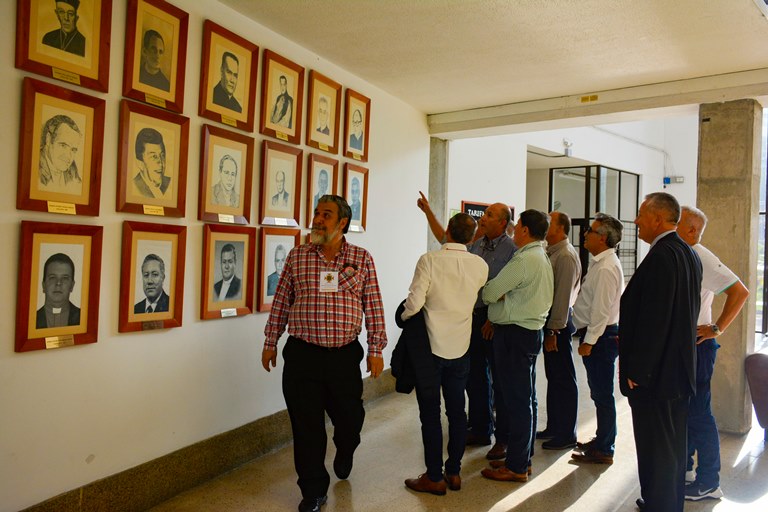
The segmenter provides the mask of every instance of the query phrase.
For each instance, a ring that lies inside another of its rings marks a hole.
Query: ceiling
[[[220,0],[250,18],[389,93],[426,114],[436,114],[658,84],[709,77],[715,80],[726,74],[768,69],[768,21],[761,13],[754,0],[272,0]]]

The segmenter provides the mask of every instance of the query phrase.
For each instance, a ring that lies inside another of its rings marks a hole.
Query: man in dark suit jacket
[[[79,17],[77,13],[79,6],[80,0],[57,0],[56,5],[55,12],[61,28],[48,32],[43,36],[42,43],[57,49],[83,57],[85,53],[86,40],[84,36],[77,28],[77,22]]]
[[[214,301],[240,299],[241,281],[235,274],[236,260],[236,250],[233,244],[227,243],[222,247],[220,255],[222,279],[214,284],[214,290],[215,294],[213,298]],[[228,287],[223,298],[221,296],[222,287],[226,281],[228,283]]]
[[[157,254],[148,254],[145,258],[142,264],[141,270],[143,289],[146,298],[135,304],[134,309],[134,314],[165,312],[169,312],[169,297],[163,289],[163,285],[165,277],[165,269],[163,260]]]
[[[651,249],[632,277],[621,298],[619,329],[619,360],[621,393],[628,397],[632,412],[642,498],[637,501],[640,508],[655,512],[682,511],[684,502],[684,484],[687,452],[686,443],[686,428],[688,401],[695,389],[695,355],[696,325],[700,302],[702,267],[698,256],[675,232],[680,216],[680,206],[676,199],[667,193],[658,192],[647,195],[635,221],[641,239],[651,245]]]
[[[80,325],[81,310],[69,300],[75,284],[75,268],[74,263],[70,257],[63,253],[56,253],[48,258],[44,265],[42,284],[42,292],[45,298],[43,306],[37,310],[35,327],[39,329]]]

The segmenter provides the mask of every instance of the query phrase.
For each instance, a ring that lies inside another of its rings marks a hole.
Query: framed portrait
[[[118,153],[117,211],[174,217],[183,217],[185,213],[188,144],[189,140],[189,119],[185,117],[135,102],[122,100],[120,110],[120,121]]]
[[[199,220],[236,224],[248,224],[250,220],[254,149],[254,138],[209,125],[203,125],[202,130],[198,214]]]
[[[323,156],[313,154],[309,154],[308,158],[307,201],[306,226],[311,227],[315,209],[319,200],[323,195],[330,194],[336,194],[337,189],[339,161]]]
[[[263,227],[260,232],[259,284],[257,300],[259,312],[270,311],[279,279],[283,269],[287,256],[291,249],[300,244],[300,229],[294,229]]]
[[[318,72],[311,70],[309,74],[308,115],[308,121],[306,127],[306,139],[309,146],[334,154],[338,154],[338,144],[340,128],[341,85]]]
[[[351,218],[349,231],[356,232],[364,232],[366,228],[367,210],[368,182],[369,169],[350,163],[345,163],[344,188],[344,196],[351,208]]]
[[[105,121],[105,100],[26,77],[23,82],[23,92],[16,205],[17,209],[95,216],[99,214],[104,125]]]
[[[21,235],[15,345],[16,352],[50,349],[97,342],[98,329],[99,297],[103,230],[101,226],[21,221]]]
[[[184,89],[188,25],[188,13],[163,0],[128,0],[123,85],[123,96],[144,102],[176,112],[183,112]]]
[[[200,317],[203,319],[226,318],[254,313],[255,254],[256,228],[241,226],[231,226],[211,224],[204,224],[202,285]]]
[[[360,161],[368,162],[368,149],[371,100],[351,89],[345,90],[345,119],[344,156],[350,158]]]
[[[123,228],[118,332],[128,332],[178,327],[182,325],[184,272],[185,266],[186,226],[124,221]]]
[[[259,223],[286,226],[298,226],[300,207],[300,191],[302,176],[302,150],[296,147],[265,140],[262,149],[261,192]]]
[[[263,57],[260,133],[294,144],[300,144],[301,135],[302,105],[304,78],[304,68],[269,50],[265,50]]]
[[[17,68],[103,92],[108,92],[112,0],[63,0],[54,2],[50,0],[17,0],[17,19],[15,64]]]
[[[199,115],[208,119],[232,126],[248,132],[253,132],[254,120],[259,48],[254,44],[209,20],[205,20],[203,30],[203,42],[199,104]]]

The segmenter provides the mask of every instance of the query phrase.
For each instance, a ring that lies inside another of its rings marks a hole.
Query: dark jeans
[[[507,445],[506,467],[517,473],[525,474],[531,458],[535,431],[534,425],[535,411],[535,375],[534,371],[537,355],[541,349],[543,338],[542,330],[531,330],[512,324],[510,325],[494,325],[494,351],[495,363],[502,391],[502,395],[508,416],[509,430]]]
[[[697,345],[696,395],[690,398],[688,412],[688,453],[687,470],[693,469],[693,454],[697,452],[696,480],[707,487],[719,487],[720,455],[720,448],[719,437],[716,423],[711,411],[711,379],[713,374],[717,351],[720,346],[715,339],[708,339]]]
[[[582,358],[586,370],[590,394],[596,408],[597,426],[595,441],[595,448],[604,453],[614,455],[615,441],[617,433],[616,410],[614,395],[614,382],[616,373],[615,362],[618,355],[618,326],[608,327],[593,347],[590,355]]]
[[[326,411],[334,426],[333,440],[339,453],[352,454],[360,442],[360,436],[365,414],[362,401],[362,380],[360,364],[364,354],[363,348],[357,340],[340,348],[330,349],[311,344],[290,335],[282,353],[285,363],[283,374],[283,391],[291,423],[294,440],[294,462],[303,498],[313,498],[326,495],[331,480],[325,466],[327,440],[325,424]]]
[[[557,335],[557,351],[543,352],[545,372],[547,383],[546,403],[547,407],[547,425],[545,430],[553,436],[557,441],[571,441],[576,439],[576,426],[578,403],[578,392],[576,374],[572,353],[572,335],[575,331],[570,313],[567,324]]]
[[[416,393],[420,415],[425,464],[427,468],[427,474],[432,481],[442,481],[443,467],[443,439],[440,412],[440,393],[441,387],[445,404],[445,413],[449,424],[448,458],[445,462],[445,474],[459,475],[461,467],[461,460],[464,454],[467,431],[467,421],[464,392],[469,373],[469,352],[457,359],[444,359],[437,356],[433,356],[438,375],[437,382],[416,382]]]
[[[500,388],[494,364],[493,341],[483,339],[481,329],[487,319],[487,308],[482,307],[474,310],[472,321],[472,328],[469,353],[470,357],[470,364],[469,377],[467,385],[468,407],[468,426],[470,431],[476,435],[489,437],[495,433],[496,440],[504,442],[508,435],[508,425]],[[493,406],[496,408],[496,421],[494,422]]]

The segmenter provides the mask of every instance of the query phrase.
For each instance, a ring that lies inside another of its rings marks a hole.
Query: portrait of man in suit
[[[165,53],[165,43],[161,34],[155,30],[150,29],[145,31],[142,39],[141,58],[139,78],[139,82],[152,87],[168,92],[170,91],[170,82],[161,69],[163,57]]]
[[[236,160],[230,155],[225,155],[220,159],[218,168],[219,172],[219,181],[212,187],[212,203],[216,205],[235,207],[239,207],[239,195],[236,190],[236,186],[238,173],[238,166]]]
[[[71,258],[63,253],[56,253],[49,257],[44,264],[42,283],[42,292],[45,298],[44,306],[37,310],[36,319],[36,329],[46,328],[79,325],[80,321],[81,310],[69,300],[75,284],[75,265]]]
[[[328,193],[328,188],[329,178],[327,170],[321,169],[318,174],[317,187],[317,192],[313,198],[313,212],[315,208],[316,209],[320,198]]]
[[[350,191],[351,199],[350,205],[352,213],[352,220],[361,220],[361,210],[362,212],[360,197],[360,183],[359,178],[353,177],[351,181]]]
[[[150,253],[145,257],[141,266],[141,277],[145,298],[134,305],[134,314],[139,314],[161,312],[169,312],[169,296],[163,289],[165,277],[165,264],[162,258],[154,253]]]
[[[271,201],[272,206],[283,209],[289,206],[290,195],[285,188],[286,175],[284,171],[277,171],[275,175],[276,193],[272,196]]]
[[[220,254],[220,264],[222,279],[218,281],[214,284],[214,294],[213,301],[236,300],[241,299],[241,279],[236,276],[237,255],[235,245],[228,243],[222,247]]]
[[[281,244],[276,246],[274,254],[274,261],[275,271],[268,275],[267,284],[267,289],[266,296],[274,296],[279,279],[282,272],[287,255],[287,249]]]
[[[293,99],[288,92],[287,87],[287,79],[283,74],[279,78],[279,82],[280,94],[276,97],[274,105],[272,109],[270,119],[273,124],[279,125],[288,128],[292,128]]]
[[[82,143],[82,135],[80,129],[73,119],[66,115],[60,114],[52,117],[46,121],[41,131],[39,159],[39,183],[42,188],[56,192],[80,194],[82,182],[75,160]]]
[[[317,121],[317,125],[316,132],[326,135],[330,135],[330,127],[328,126],[329,116],[329,102],[327,97],[320,95],[318,101],[318,106],[316,115]]]
[[[164,198],[169,190],[171,178],[165,175],[166,156],[163,138],[160,132],[152,128],[143,128],[137,133],[135,144],[135,153],[136,161],[139,171],[134,177],[133,181],[135,193],[148,198]]]
[[[355,109],[352,115],[352,132],[349,137],[349,147],[359,151],[363,151],[363,124],[362,126],[363,119],[361,111],[359,109]]]
[[[239,73],[239,60],[236,55],[230,52],[223,52],[220,70],[221,76],[220,80],[213,90],[212,99],[213,103],[239,113],[242,113],[242,107],[234,95],[237,85]]]
[[[60,26],[60,28],[48,32],[43,36],[42,43],[48,46],[82,57],[85,55],[85,48],[86,40],[83,34],[77,29],[77,22],[79,17],[77,12],[80,4],[80,0],[57,0],[53,1],[55,6],[54,10]]]

